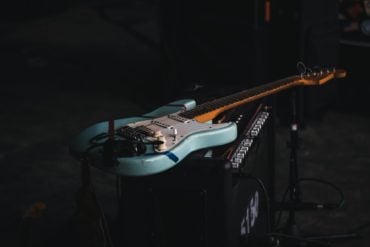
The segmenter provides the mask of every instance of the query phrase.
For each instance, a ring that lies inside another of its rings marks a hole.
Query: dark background
[[[369,38],[359,30],[347,34],[342,31],[343,24],[338,18],[341,9],[338,1],[273,1],[271,7],[271,21],[265,19],[264,1],[156,1],[152,0],[120,1],[42,1],[17,0],[0,3],[0,117],[1,121],[0,162],[2,169],[0,173],[0,246],[78,246],[72,220],[76,208],[75,197],[80,186],[79,165],[68,153],[68,145],[72,138],[84,128],[96,122],[108,119],[139,115],[175,99],[194,96],[205,99],[248,88],[297,74],[296,64],[300,60],[310,67],[334,67],[347,69],[347,78],[332,81],[320,87],[298,89],[299,120],[301,125],[300,175],[330,180],[343,189],[347,201],[343,208],[329,212],[301,213],[299,223],[305,231],[320,233],[346,232],[368,224],[370,220],[369,200],[370,122],[368,107],[369,81],[368,68]],[[286,143],[289,138],[290,104],[290,90],[270,98],[276,112],[276,141],[277,199],[281,197],[287,182],[287,168],[289,153]],[[93,169],[96,193],[109,220],[114,221],[117,206],[115,191],[115,177]],[[47,206],[42,214],[31,222],[30,235],[24,236],[25,213],[30,206],[41,201]],[[363,238],[349,241],[338,241],[337,246],[368,246],[368,228],[360,229]],[[307,186],[307,197],[314,196],[327,189]],[[331,198],[336,195],[325,194],[320,196]],[[193,91],[197,84],[201,89]]]

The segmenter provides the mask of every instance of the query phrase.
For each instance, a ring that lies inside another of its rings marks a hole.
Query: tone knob
[[[158,151],[161,152],[161,151],[165,151],[167,149],[166,140],[164,136],[158,136],[157,139],[158,143],[159,142],[161,143],[159,144],[154,148]]]

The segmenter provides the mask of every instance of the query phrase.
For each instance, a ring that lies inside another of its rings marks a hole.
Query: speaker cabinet
[[[192,246],[213,247],[217,246],[222,247],[254,246],[255,240],[265,237],[269,228],[270,216],[268,199],[271,189],[271,166],[269,157],[269,149],[271,145],[268,128],[264,127],[255,138],[241,169],[235,169],[231,161],[221,155],[214,157],[208,157],[204,155],[215,150],[202,150],[192,154],[176,166],[165,172],[159,174],[143,177],[122,177],[122,193],[119,212],[120,232],[122,246],[129,247],[160,247],[187,247]]]
[[[264,196],[264,192],[256,181],[247,177],[233,175],[230,164],[224,160],[206,158],[194,160],[186,160],[175,169],[163,174],[151,177],[125,179],[122,187],[123,191],[120,210],[120,221],[122,225],[122,246],[159,246],[163,247],[168,246],[226,246],[241,246],[252,237],[261,237],[266,233],[267,223],[266,201]]]

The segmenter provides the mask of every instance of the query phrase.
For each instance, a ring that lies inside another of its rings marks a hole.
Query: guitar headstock
[[[329,81],[330,80],[338,78],[343,78],[345,77],[347,73],[345,70],[341,69],[320,69],[322,70],[314,71],[300,75],[299,82],[303,85],[307,86],[316,85],[321,85]]]

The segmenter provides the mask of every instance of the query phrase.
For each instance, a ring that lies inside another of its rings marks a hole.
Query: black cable
[[[331,187],[339,193],[340,197],[341,198],[339,203],[335,203],[339,206],[336,207],[339,208],[343,206],[345,202],[345,197],[343,191],[339,187],[332,183],[326,180],[314,178],[300,178],[302,179],[298,179],[297,183],[304,182],[308,181],[315,182],[327,185]]]
[[[330,247],[330,244],[327,243],[322,241],[308,239],[300,237],[299,237],[292,235],[280,233],[269,233],[268,235],[270,236],[281,237],[296,240],[303,242],[311,243],[316,245]]]
[[[93,185],[91,180],[90,165],[89,160],[87,156],[86,156],[81,159],[81,178],[82,188],[80,188],[84,190],[88,189],[88,192],[92,194],[91,195],[92,202],[94,205],[98,210],[100,218],[99,222],[99,226],[102,233],[104,237],[104,246],[107,247],[114,247],[107,221],[102,207],[99,202],[96,195],[96,192]]]
[[[106,10],[106,9],[110,8],[114,8],[116,9],[123,6],[120,6],[120,2],[115,3],[117,4],[105,5],[98,5],[94,7],[97,12],[104,20],[109,21],[119,26],[126,32],[135,38],[139,41],[156,51],[160,51],[160,44],[143,33],[134,28],[133,26],[128,23],[124,22],[125,21],[116,20],[110,16],[109,15]]]
[[[356,227],[352,232],[356,232],[361,231],[369,227],[370,227],[370,221],[367,222],[361,225]]]
[[[98,144],[93,144],[86,149],[85,150],[83,153],[83,156],[86,157],[92,149],[96,149],[95,148],[104,146],[104,143],[96,143]]]
[[[337,186],[334,184],[326,180],[314,178],[302,178],[297,180],[296,184],[303,182],[312,181],[310,182],[315,182],[327,185],[329,186],[338,192],[341,198],[339,203],[334,203],[339,206],[336,207],[339,208],[343,206],[345,202],[345,199],[343,191]],[[277,217],[276,224],[277,228],[279,226],[283,211],[283,209],[280,209]],[[284,203],[286,200],[290,187],[291,186],[288,186],[284,193],[282,198],[281,203]],[[280,228],[278,228],[274,230],[278,230]]]
[[[283,211],[283,209],[280,209],[275,224],[277,228],[278,226],[279,226]],[[286,200],[286,198],[288,194],[290,187],[291,186],[288,186],[283,195],[282,199],[280,203],[284,203]],[[281,229],[276,228],[275,230],[279,230]]]
[[[105,246],[110,247],[114,247],[112,239],[110,233],[110,229],[109,229],[107,221],[103,210],[99,202],[96,199],[96,203],[100,212],[101,219],[102,223],[102,231],[104,235],[107,246],[106,244]]]
[[[118,203],[119,204],[121,197],[122,192],[121,191],[121,177],[120,175],[116,175],[116,195]]]

